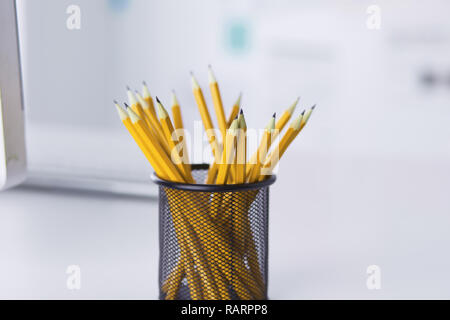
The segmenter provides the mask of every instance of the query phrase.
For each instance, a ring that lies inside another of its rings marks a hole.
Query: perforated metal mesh
[[[254,190],[220,192],[180,190],[169,186],[159,185],[160,242],[160,260],[159,271],[160,299],[201,300],[205,299],[236,300],[255,300],[267,299],[267,268],[268,212],[269,186],[264,186]],[[194,170],[193,175],[197,182],[203,183],[207,170]]]

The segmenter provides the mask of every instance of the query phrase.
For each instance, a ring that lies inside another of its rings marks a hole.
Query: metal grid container
[[[159,185],[159,221],[160,243],[159,275],[160,299],[176,300],[262,300],[267,298],[268,224],[269,186],[277,179],[273,175],[263,182],[235,185],[180,184],[163,180],[153,175],[153,181]],[[209,165],[192,165],[193,178],[199,183],[205,181]]]

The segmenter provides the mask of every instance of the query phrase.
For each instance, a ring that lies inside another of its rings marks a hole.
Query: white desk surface
[[[356,298],[369,299],[392,298],[450,298],[450,259],[448,255],[450,215],[448,195],[450,179],[446,164],[431,166],[427,172],[419,171],[425,164],[419,163],[367,158],[334,160],[325,157],[314,160],[315,166],[294,176],[280,170],[280,177],[271,191],[269,270],[269,297],[273,299]],[[158,226],[157,201],[90,193],[18,188],[0,193],[0,298],[113,299],[156,299],[158,295],[157,281],[158,271]],[[66,267],[73,264],[81,266],[81,291],[71,291],[66,288]],[[368,290],[366,286],[366,268],[373,263],[381,267],[381,290]],[[302,159],[291,156],[290,167]]]

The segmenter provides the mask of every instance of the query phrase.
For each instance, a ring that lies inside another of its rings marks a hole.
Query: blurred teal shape
[[[129,6],[130,4],[130,0],[108,0],[109,7],[114,11],[119,12],[126,10]]]
[[[243,53],[247,51],[250,47],[250,31],[249,25],[246,20],[240,19],[235,19],[230,20],[226,25],[226,29],[225,36],[226,47],[231,51],[235,53]]]

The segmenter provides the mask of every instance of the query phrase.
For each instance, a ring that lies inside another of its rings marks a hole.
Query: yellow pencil
[[[232,121],[236,118],[239,113],[240,107],[241,98],[242,94],[240,94],[232,109],[230,114],[229,119],[226,124],[227,129],[231,126]],[[208,175],[206,183],[210,184],[214,183],[218,169],[218,164],[214,161],[213,161],[208,172]],[[234,172],[232,171],[231,170],[232,176],[233,177],[234,176]]]
[[[300,130],[303,129],[306,124],[309,120],[310,117],[316,106],[317,105],[313,105],[304,115],[304,117],[302,119],[301,126]]]
[[[151,128],[151,124],[149,120],[146,116],[145,114],[142,106],[136,98],[129,87],[127,85],[127,96],[129,104],[131,108],[144,122],[148,128]]]
[[[240,114],[238,118],[238,129],[239,127],[238,133],[236,153],[235,177],[235,181],[238,185],[246,182],[246,168],[247,146],[247,138],[246,134],[247,128],[243,111],[242,108]]]
[[[163,167],[160,165],[159,160],[153,152],[150,146],[146,145],[143,139],[139,135],[135,128],[134,128],[130,118],[127,112],[120,107],[116,101],[114,101],[117,111],[121,120],[145,156],[157,174],[159,176],[164,179],[168,179],[169,178]]]
[[[225,192],[187,192],[181,187],[160,187],[166,198],[164,211],[169,215],[175,238],[174,264],[168,274],[164,274],[161,287],[165,299],[171,300],[184,297],[186,289],[191,299],[231,299],[235,296],[241,299],[262,299],[266,297],[266,275],[264,255],[259,254],[257,243],[262,233],[254,228],[253,211],[262,204],[258,200],[259,189],[239,189],[224,188]],[[299,97],[285,110],[279,119],[273,114],[255,153],[249,159],[247,152],[247,124],[241,105],[241,93],[233,106],[227,119],[218,83],[211,66],[208,66],[208,81],[217,122],[217,134],[201,88],[195,77],[191,72],[192,90],[214,158],[209,170],[206,182],[220,185],[254,183],[265,179],[270,176],[287,150],[306,125],[315,109],[315,105],[292,120],[293,114],[299,102]],[[196,183],[192,175],[187,146],[189,141],[184,135],[184,125],[179,102],[173,90],[171,97],[171,116],[157,97],[154,102],[146,83],[143,82],[142,92],[133,92],[127,87],[128,104],[123,108],[114,101],[120,119],[160,179],[180,183]],[[273,141],[282,134],[278,144]]]
[[[162,132],[162,128],[159,122],[158,121],[153,99],[150,94],[148,87],[145,81],[143,81],[143,94],[142,98],[146,103],[144,108],[143,108],[145,113],[149,119],[151,123],[151,125],[155,127],[155,130],[157,130],[159,135],[163,136]]]
[[[261,167],[263,164],[270,147],[275,126],[276,113],[274,114],[265,129],[259,146],[257,152],[256,163],[252,164],[250,171],[248,177],[247,175],[248,182],[252,183],[257,181],[259,176]]]
[[[225,139],[227,127],[227,123],[224,112],[223,105],[219,88],[217,81],[213,73],[211,65],[209,65],[208,70],[209,84],[216,115],[218,122],[219,128],[222,134],[222,141],[226,140]]]
[[[185,131],[181,113],[181,109],[177,98],[174,91],[172,91],[172,107],[171,107],[174,124],[174,126],[178,133],[178,137],[180,145],[181,151],[180,149],[180,154],[187,171],[191,172],[191,167],[189,158],[189,154],[187,146],[186,138],[184,137]]]
[[[135,93],[135,97],[136,96],[139,103],[141,105],[145,115],[145,117],[149,122],[150,124],[148,125],[152,126],[154,126],[153,125],[150,120],[150,116],[149,116],[152,112],[150,106],[148,102],[148,100],[144,99],[142,95],[136,89]]]
[[[147,102],[148,106],[148,112],[152,114],[155,118],[156,116],[156,111],[154,106],[154,102],[151,95],[148,87],[146,82],[144,80],[142,83],[143,87],[142,91],[144,100]]]
[[[158,98],[156,97],[157,102],[158,114],[161,123],[165,134],[166,140],[169,146],[171,151],[170,156],[173,161],[186,181],[186,182],[190,183],[194,183],[194,181],[190,171],[184,165],[182,160],[180,156],[180,151],[178,147],[178,136],[177,136],[172,123],[167,112],[163,106]]]
[[[234,104],[229,115],[227,122],[227,128],[229,128],[233,120],[238,116],[240,108],[241,103],[242,93],[240,93],[237,100]]]
[[[220,161],[221,154],[221,150],[218,143],[215,133],[214,128],[207,106],[201,89],[192,72],[191,74],[192,88],[197,105],[201,116],[202,120],[212,151],[214,158],[216,163]],[[212,183],[216,176],[218,167],[213,165],[210,169],[208,173],[207,183]]]
[[[235,149],[236,138],[236,134],[238,122],[236,118],[232,123],[230,127],[227,131],[222,158],[222,163],[220,163],[217,178],[216,184],[226,184],[230,167],[233,161]]]
[[[289,108],[285,110],[280,118],[276,123],[275,126],[275,130],[273,131],[272,138],[269,145],[268,144],[267,149],[270,149],[271,145],[271,144],[278,136],[282,131],[288,122],[291,118],[296,108],[300,98],[297,98],[294,102]],[[248,162],[248,163],[253,164],[248,166],[247,165],[246,171],[246,175],[249,176],[250,175],[250,171],[253,167],[257,160],[257,152],[255,152],[252,156]]]
[[[308,112],[304,112],[297,118],[293,121],[290,127],[283,137],[280,142],[271,153],[267,158],[261,171],[262,175],[259,176],[258,181],[261,181],[271,174],[273,170],[278,163],[281,158],[284,154],[291,143],[292,143],[308,122],[311,115],[316,106],[315,104]]]
[[[273,138],[274,141],[284,128],[291,118],[298,104],[300,98],[298,97],[295,101],[289,108],[284,111],[282,115],[276,123],[274,135]]]
[[[127,92],[129,101],[131,105],[131,109],[143,120],[149,130],[155,137],[158,142],[166,153],[166,154],[170,155],[170,148],[165,138],[165,135],[163,131],[160,123],[153,112],[151,112],[151,108],[149,106],[148,101],[144,98],[137,94],[138,100],[136,100],[135,95],[131,91],[129,87],[127,87]]]
[[[270,175],[277,164],[290,144],[294,139],[300,131],[302,115],[301,115],[293,121],[279,143],[269,155],[266,160],[261,171],[261,176],[257,177],[258,181],[264,180],[264,178]]]
[[[171,180],[177,182],[184,183],[185,181],[180,173],[166,153],[156,139],[145,126],[143,121],[131,108],[127,108],[127,111],[133,125],[139,135],[146,144],[152,148],[152,153],[160,159],[160,164],[164,169]]]
[[[171,94],[171,100],[172,106],[171,104],[172,115],[174,123],[173,123],[175,128],[178,129],[184,129],[184,126],[182,118],[180,105],[174,90],[173,90]]]

